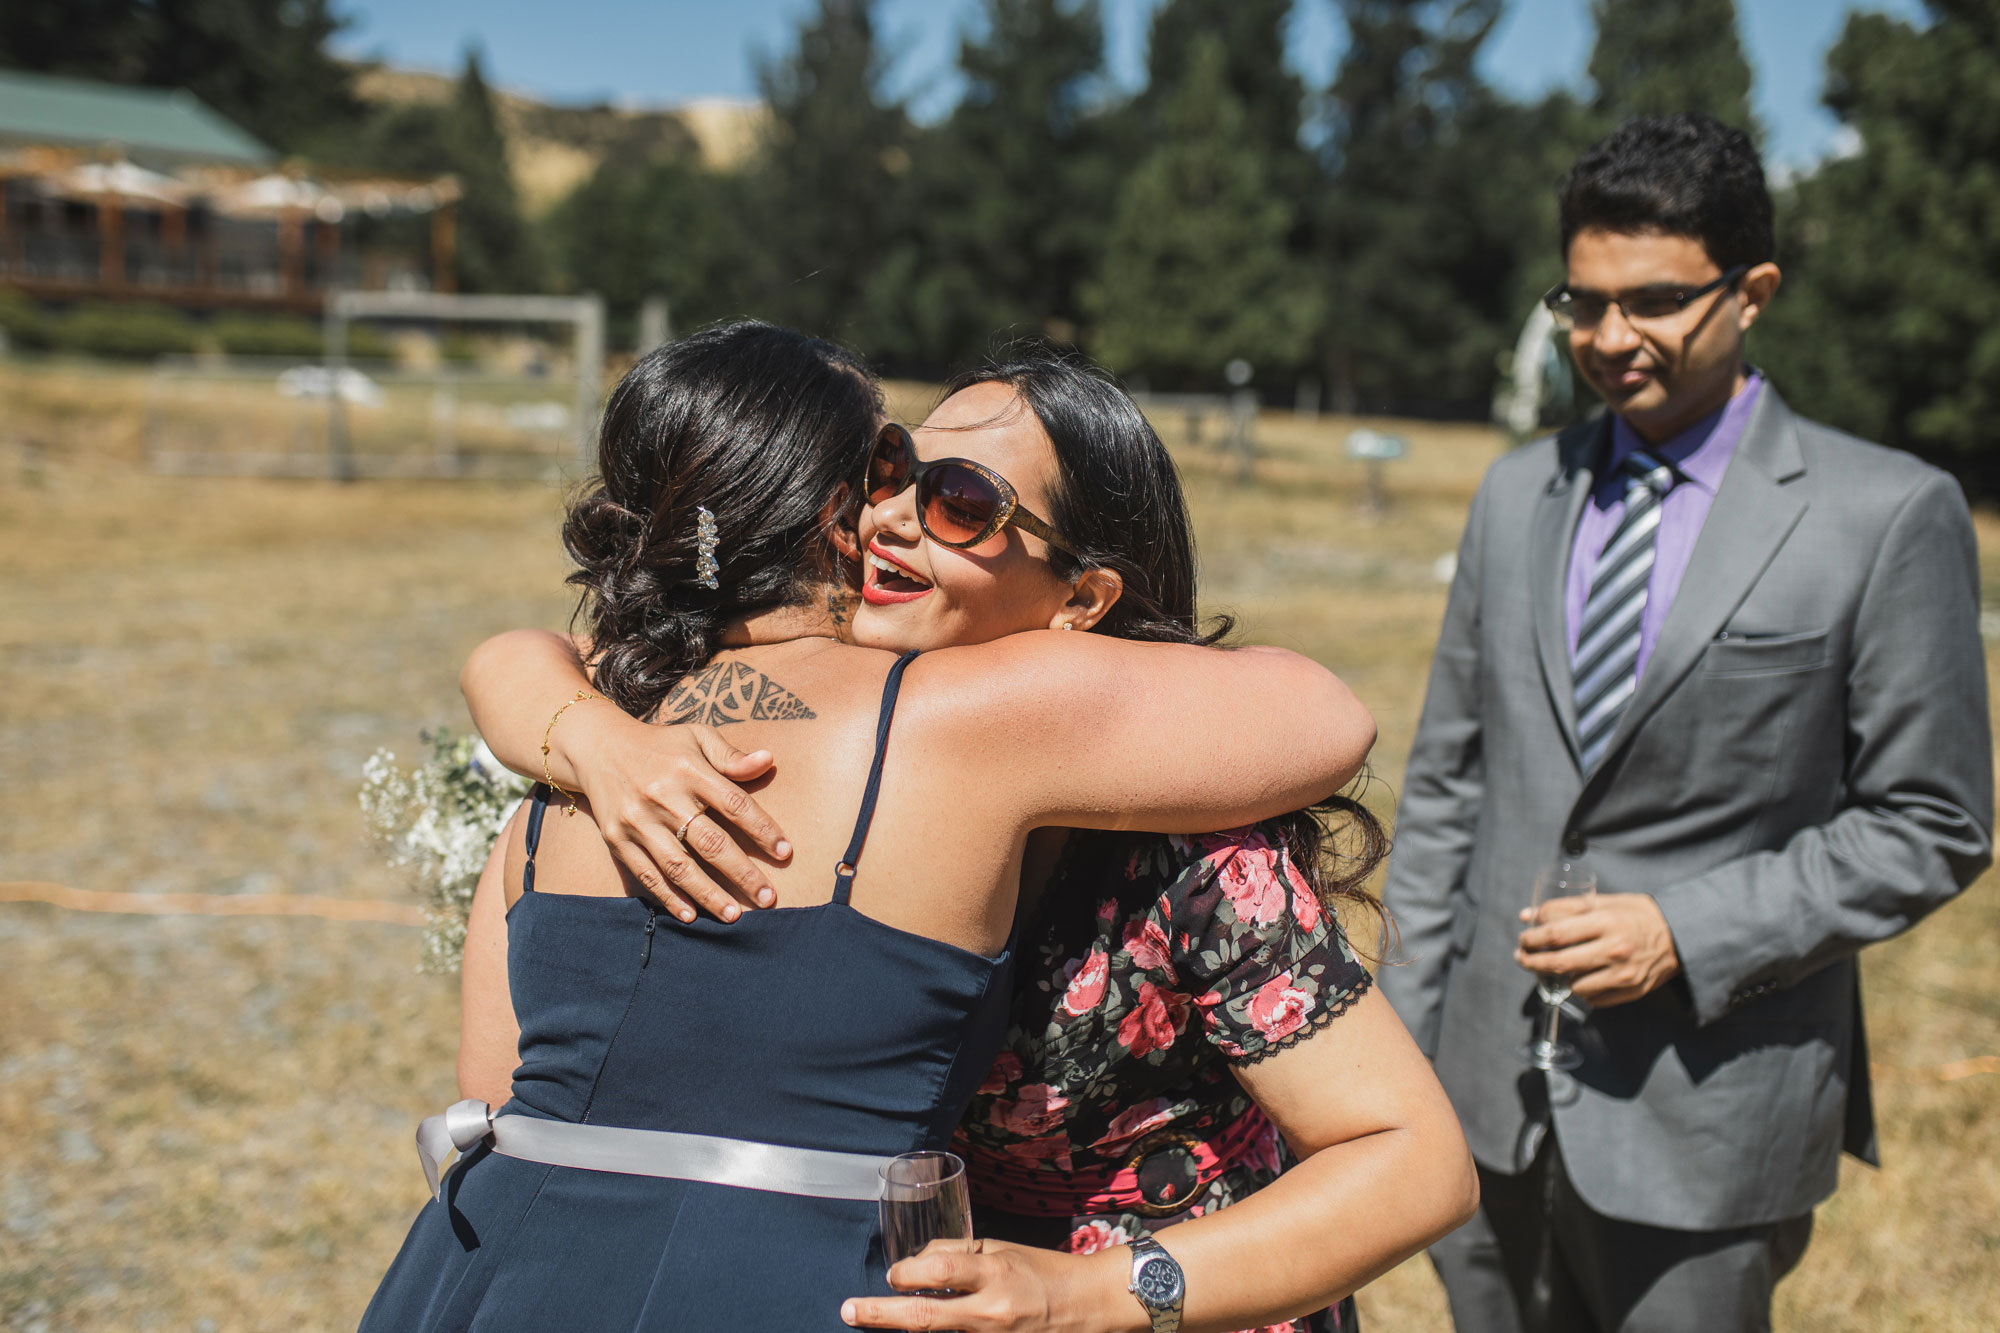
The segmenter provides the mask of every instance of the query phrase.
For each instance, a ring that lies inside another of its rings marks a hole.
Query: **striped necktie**
[[[1618,722],[1636,690],[1641,631],[1663,499],[1676,480],[1672,468],[1640,450],[1629,456],[1620,467],[1627,484],[1624,514],[1595,563],[1578,636],[1573,669],[1579,735],[1585,772],[1592,770],[1604,755]]]

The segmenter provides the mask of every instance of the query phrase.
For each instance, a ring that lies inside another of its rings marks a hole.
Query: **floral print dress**
[[[1293,866],[1280,839],[1256,827],[1193,837],[1075,832],[1021,946],[1021,970],[1005,1046],[958,1128],[957,1147],[969,1164],[977,1234],[1082,1253],[1093,1252],[1226,1206],[1271,1182],[1288,1165],[1282,1140],[1232,1075],[1230,1066],[1251,1063],[1310,1037],[1352,1005],[1372,983],[1341,931]],[[1356,1326],[1350,1301],[1337,1308],[1271,1327],[1268,1333],[1349,1333]]]

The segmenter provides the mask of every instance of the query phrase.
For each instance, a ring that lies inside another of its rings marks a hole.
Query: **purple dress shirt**
[[[1648,447],[1622,418],[1614,418],[1610,456],[1582,512],[1572,543],[1564,600],[1569,653],[1574,658],[1594,565],[1624,514],[1627,481],[1617,469],[1638,448],[1674,465],[1684,479],[1665,496],[1655,540],[1655,556],[1640,624],[1640,640],[1635,675],[1643,675],[1721,480],[1760,394],[1762,378],[1753,370],[1742,388],[1727,404],[1658,447]]]

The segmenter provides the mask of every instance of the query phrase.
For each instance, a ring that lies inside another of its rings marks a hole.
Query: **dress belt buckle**
[[[1144,1136],[1133,1148],[1121,1169],[1133,1172],[1135,1194],[1139,1197],[1127,1208],[1132,1214],[1147,1218],[1166,1218],[1180,1213],[1199,1196],[1204,1186],[1199,1176],[1197,1151],[1204,1142],[1199,1136],[1186,1131],[1168,1128]],[[1185,1193],[1155,1201],[1146,1198],[1139,1174],[1142,1164],[1157,1153],[1176,1149],[1185,1153],[1189,1164],[1189,1182]]]

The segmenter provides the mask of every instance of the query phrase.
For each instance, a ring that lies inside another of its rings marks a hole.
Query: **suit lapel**
[[[1609,446],[1611,419],[1609,413],[1562,433],[1557,440],[1559,469],[1537,500],[1530,524],[1532,596],[1535,640],[1550,701],[1574,761],[1581,763],[1565,611],[1565,589],[1570,551],[1580,513],[1593,488],[1596,469]]]
[[[1633,699],[1614,732],[1598,771],[1610,768],[1609,761],[1682,680],[1753,587],[1806,510],[1808,502],[1783,484],[1805,471],[1790,410],[1767,382],[1726,470]]]

